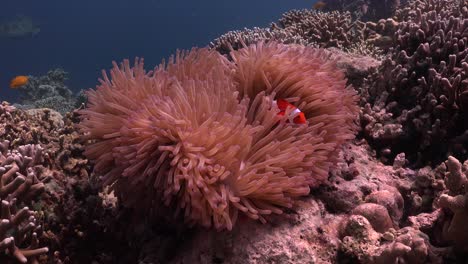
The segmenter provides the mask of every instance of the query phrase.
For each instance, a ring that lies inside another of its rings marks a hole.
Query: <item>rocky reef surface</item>
[[[362,19],[348,10],[325,13],[307,10],[288,12],[268,29],[259,28],[230,32],[212,42],[210,46],[223,54],[248,44],[269,40],[326,48],[328,56],[345,72],[348,82],[360,95],[359,131],[356,139],[341,147],[326,182],[315,188],[292,208],[271,216],[265,224],[240,216],[232,231],[219,231],[186,225],[178,218],[150,219],[123,207],[110,190],[102,188],[101,177],[93,171],[94,164],[83,154],[87,141],[76,127],[80,121],[77,111],[43,108],[21,109],[3,101],[0,108],[0,263],[283,263],[466,263],[468,248],[468,159],[468,2],[461,0],[418,0],[390,5],[395,9],[390,13],[373,13]],[[67,91],[62,97],[71,98]]]

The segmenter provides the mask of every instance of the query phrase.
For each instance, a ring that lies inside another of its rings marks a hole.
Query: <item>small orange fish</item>
[[[11,80],[10,84],[10,88],[15,89],[20,87],[26,84],[27,84],[29,77],[28,79],[28,76],[19,75],[21,76],[17,76]]]
[[[283,99],[280,99],[273,101],[273,104],[276,104],[280,111],[277,116],[284,116],[288,107],[293,109],[294,110],[290,113],[291,117],[295,115],[297,115],[293,118],[288,118],[288,122],[291,122],[295,124],[304,124],[306,123],[306,119],[304,113],[302,112],[296,107],[290,103]]]
[[[313,4],[312,8],[316,10],[320,10],[324,8],[326,6],[326,2],[322,1],[318,1],[314,4]]]

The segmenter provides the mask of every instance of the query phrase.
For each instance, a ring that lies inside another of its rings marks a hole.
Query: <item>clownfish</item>
[[[296,124],[306,124],[306,119],[304,113],[302,112],[296,107],[292,104],[283,99],[277,99],[279,100],[274,100],[273,103],[275,105],[279,108],[280,112],[279,111],[278,116],[283,117],[286,113],[286,109],[289,108],[293,109],[290,113],[290,117],[288,117],[288,122],[290,122]]]
[[[20,87],[26,84],[27,84],[29,78],[28,76],[24,76],[20,75],[21,76],[17,76],[11,80],[10,84],[10,88],[15,89]]]

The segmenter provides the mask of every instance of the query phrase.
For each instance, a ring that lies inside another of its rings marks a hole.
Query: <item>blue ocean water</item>
[[[285,12],[291,9],[310,8],[314,2],[310,0],[239,0],[235,1],[201,0],[194,1],[184,0],[90,0],[72,1],[46,0],[42,1],[30,0],[16,0],[14,1],[2,1],[0,8],[0,21],[7,21],[13,19],[18,15],[30,17],[35,24],[40,27],[40,32],[33,36],[25,36],[13,38],[0,37],[0,101],[14,101],[16,97],[15,91],[8,88],[10,79],[17,75],[45,75],[48,70],[60,67],[71,74],[67,85],[75,92],[84,89],[95,87],[103,69],[110,69],[112,60],[119,61],[125,58],[132,59],[136,56],[145,58],[146,69],[151,69],[163,59],[174,53],[176,49],[188,49],[194,46],[205,46],[215,38],[228,31],[248,27],[267,27],[271,21],[275,21]]]

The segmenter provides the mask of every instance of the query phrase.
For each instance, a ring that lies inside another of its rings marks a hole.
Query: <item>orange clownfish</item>
[[[316,10],[320,10],[322,9],[326,6],[326,2],[322,1],[318,1],[311,7],[314,7],[312,8]]]
[[[28,76],[24,76],[20,75],[21,76],[17,76],[11,80],[10,84],[10,88],[11,88],[15,89],[20,87],[26,84],[27,84],[29,78]]]
[[[287,107],[293,109],[290,114],[290,118],[288,118],[288,122],[291,122],[295,124],[306,124],[306,119],[304,113],[302,112],[296,107],[290,103],[283,99],[277,99],[279,100],[274,100],[273,103],[274,104],[278,107],[280,111],[277,115],[281,117],[285,115]],[[291,117],[295,116],[294,117],[294,118]]]

